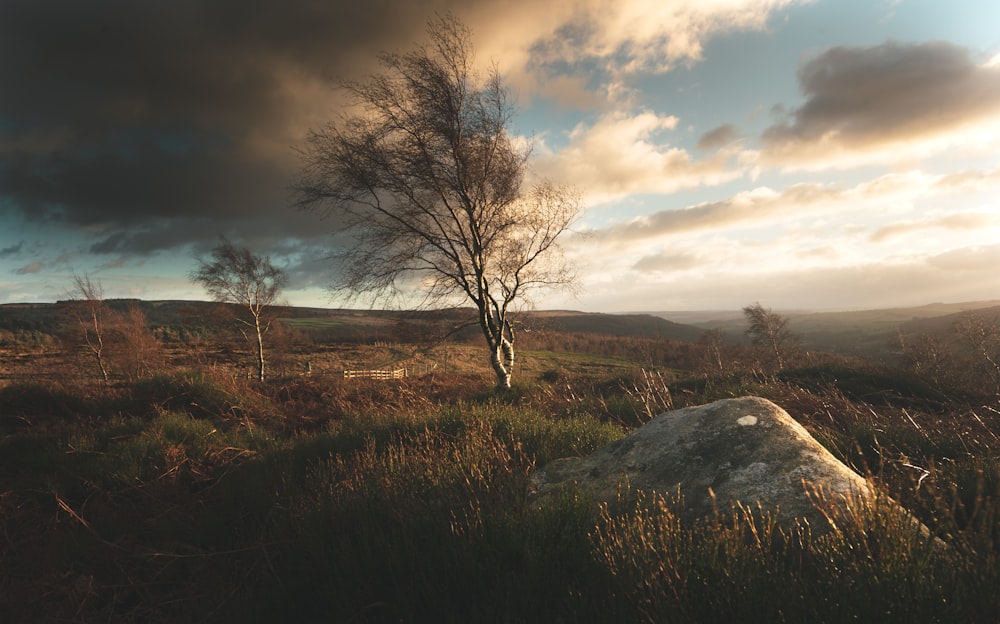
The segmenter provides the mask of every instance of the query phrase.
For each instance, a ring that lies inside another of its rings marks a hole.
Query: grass
[[[591,367],[595,359],[546,353],[546,368],[502,395],[483,391],[483,377],[450,373],[387,383],[297,376],[256,384],[209,372],[180,372],[98,391],[57,385],[17,384],[0,389],[4,432],[0,440],[0,621],[227,622],[231,621],[432,622],[710,622],[983,621],[1000,611],[1000,460],[997,413],[980,405],[948,402],[894,375],[870,376],[855,369],[807,368],[768,378],[749,372],[713,377]],[[765,510],[740,508],[687,525],[673,513],[677,500],[654,492],[640,494],[654,505],[603,507],[569,494],[540,509],[526,499],[527,480],[535,467],[560,457],[588,454],[664,409],[753,393],[780,403],[843,460],[859,467],[932,529],[923,535],[884,498],[835,519],[840,530],[816,539],[807,528],[780,530]],[[872,384],[895,394],[891,402],[870,391]]]

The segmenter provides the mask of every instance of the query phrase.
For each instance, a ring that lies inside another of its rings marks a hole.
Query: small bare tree
[[[725,369],[722,350],[725,337],[724,333],[721,329],[715,328],[716,329],[707,330],[702,333],[699,338],[699,343],[704,349],[704,354],[705,360],[709,363],[709,367],[714,372],[721,374],[725,374]]]
[[[954,368],[954,357],[950,352],[947,344],[943,342],[940,336],[925,333],[910,337],[897,328],[896,342],[895,346],[899,348],[904,362],[913,372],[924,377],[934,384],[939,386],[948,375],[949,370]]]
[[[476,306],[478,324],[486,340],[499,389],[509,389],[514,359],[514,333],[510,314],[533,288],[568,286],[574,281],[556,242],[580,212],[579,198],[569,190],[544,182],[527,190],[522,187],[530,148],[507,133],[513,113],[510,95],[495,66],[482,77],[475,72],[470,31],[455,18],[447,15],[429,23],[430,44],[403,55],[385,54],[380,57],[384,72],[367,80],[343,85],[360,112],[311,133],[302,154],[303,170],[298,186],[300,207],[322,209],[335,218],[335,229],[354,236],[355,245],[341,255],[344,270],[334,289],[380,298],[398,295],[408,284],[425,294],[424,305],[440,305],[466,299]]]
[[[161,365],[163,357],[162,346],[150,330],[146,314],[138,304],[132,302],[122,311],[112,311],[109,326],[115,335],[117,349],[113,351],[114,360],[127,378],[133,381],[153,374]]]
[[[273,266],[269,257],[256,255],[246,248],[236,246],[223,237],[221,242],[212,250],[212,261],[200,261],[198,270],[191,274],[191,279],[203,286],[217,302],[237,304],[249,314],[248,318],[237,318],[244,337],[250,342],[252,333],[256,346],[258,380],[263,382],[265,377],[264,335],[270,330],[271,320],[267,315],[269,308],[276,303],[278,295],[287,281],[287,275],[283,269]]]
[[[988,380],[1000,393],[1000,318],[995,316],[991,318],[981,313],[972,312],[965,315],[955,323],[954,330],[958,335],[973,361],[972,365],[983,378],[984,382]]]
[[[82,331],[83,342],[94,359],[104,382],[109,382],[109,372],[105,356],[106,325],[105,320],[108,310],[104,300],[104,293],[103,286],[99,280],[92,279],[90,275],[73,275],[73,287],[70,296],[75,312],[76,321]]]
[[[788,329],[788,318],[781,315],[768,308],[765,308],[757,301],[752,305],[744,307],[742,311],[750,324],[746,331],[754,345],[768,348],[772,353],[778,369],[783,369],[785,364],[784,351],[790,346],[797,342],[797,337]]]

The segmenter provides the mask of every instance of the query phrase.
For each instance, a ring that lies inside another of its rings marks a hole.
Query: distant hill
[[[822,312],[776,311],[788,317],[790,329],[801,337],[802,348],[875,358],[883,357],[891,351],[898,331],[909,333],[936,333],[948,330],[961,314],[973,311],[1000,313],[1000,300],[956,303],[934,303],[922,306],[851,311]],[[741,338],[747,326],[742,311],[730,311],[656,312],[657,316],[705,329],[720,329],[733,339]]]
[[[593,333],[616,336],[630,336],[692,342],[697,340],[705,330],[698,327],[679,323],[651,314],[618,314],[588,313],[568,311],[542,311],[525,313],[526,321],[531,326],[565,332]]]
[[[997,305],[983,307],[971,308],[958,312],[932,317],[916,317],[903,323],[900,327],[901,331],[908,334],[938,334],[947,332],[963,317],[972,312],[990,319],[1000,319],[1000,302],[992,302]]]
[[[835,312],[781,312],[789,318],[789,328],[801,337],[801,345],[804,349],[841,353],[877,359],[891,356],[898,331],[910,334],[947,332],[964,312],[975,311],[1000,316],[1000,300],[951,304],[936,303],[917,307]],[[375,340],[403,335],[476,339],[475,312],[470,308],[412,311],[338,309],[287,306],[276,309],[277,315],[287,327],[309,333],[322,340]],[[519,315],[522,330],[533,331],[541,330],[651,338],[695,343],[707,329],[721,329],[731,342],[743,342],[746,322],[740,310],[615,314],[591,313],[563,310],[525,311]],[[132,304],[141,307],[152,327],[217,327],[239,309],[234,306],[202,301],[148,301],[119,299],[106,301],[110,307],[123,310]],[[66,320],[60,303],[0,303],[0,330],[57,334]]]

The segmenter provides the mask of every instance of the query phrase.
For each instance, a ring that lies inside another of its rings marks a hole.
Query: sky
[[[1000,299],[1000,2],[985,0],[371,0],[364,2],[309,0],[173,0],[164,3],[123,0],[1,0],[0,10],[0,303],[54,301],[68,297],[74,275],[88,274],[103,285],[106,298],[208,299],[188,276],[222,236],[270,258],[290,274],[285,300],[292,305],[338,307],[327,288],[333,278],[331,223],[291,205],[305,137],[344,111],[339,82],[372,75],[380,52],[405,52],[422,42],[433,14],[451,12],[472,30],[479,66],[496,65],[518,102],[510,132],[533,143],[531,177],[573,186],[584,201],[582,217],[562,243],[580,281],[575,292],[536,293],[531,302],[538,308],[610,312],[736,309],[756,301],[779,310],[844,310]]]

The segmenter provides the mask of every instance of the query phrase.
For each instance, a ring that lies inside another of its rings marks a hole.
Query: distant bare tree
[[[989,318],[979,313],[968,313],[955,323],[954,328],[963,343],[969,350],[975,366],[980,369],[980,374],[984,375],[1000,393],[1000,318],[995,317]]]
[[[704,347],[706,360],[710,363],[710,367],[720,374],[726,373],[722,353],[722,349],[724,338],[724,332],[719,328],[704,331],[699,338],[699,344]]]
[[[310,134],[303,156],[303,171],[298,187],[301,207],[322,209],[334,216],[336,230],[351,234],[356,245],[341,255],[344,273],[335,287],[346,292],[370,294],[374,299],[397,296],[410,278],[425,295],[424,305],[440,305],[465,300],[475,304],[478,324],[486,340],[499,389],[510,388],[514,356],[514,334],[510,312],[533,288],[569,286],[574,279],[556,243],[581,210],[577,194],[544,181],[529,189],[522,188],[530,148],[507,132],[514,111],[509,92],[495,66],[482,77],[474,71],[471,32],[455,18],[447,15],[429,23],[430,44],[407,54],[384,54],[380,58],[384,72],[364,82],[343,85],[360,111]]]
[[[108,310],[104,300],[103,286],[99,280],[92,279],[90,275],[73,275],[73,288],[69,295],[75,311],[76,321],[82,331],[82,338],[84,343],[97,364],[100,374],[104,382],[109,382],[109,372],[105,358],[106,320]]]
[[[271,320],[267,315],[270,306],[274,305],[280,292],[287,281],[287,275],[283,269],[273,266],[269,257],[256,255],[246,248],[236,246],[223,237],[221,241],[213,250],[211,261],[200,261],[198,270],[191,274],[191,279],[203,286],[216,301],[237,304],[249,314],[248,318],[238,318],[243,335],[249,342],[251,338],[248,332],[252,332],[256,345],[258,381],[265,381],[264,335],[270,330]]]
[[[897,330],[896,342],[902,354],[904,361],[914,372],[939,385],[946,378],[950,368],[954,367],[954,357],[940,337],[932,334],[920,334],[912,337],[904,334],[901,330]]]
[[[127,378],[134,380],[149,376],[160,367],[163,357],[162,346],[150,330],[146,314],[138,304],[130,303],[124,311],[113,311],[108,324],[115,335],[116,347],[113,351],[116,361]]]
[[[752,305],[744,307],[742,310],[747,320],[750,324],[746,332],[754,345],[768,348],[772,352],[778,369],[784,368],[785,360],[783,353],[786,349],[797,341],[796,336],[788,329],[788,318],[778,314],[756,302]]]

